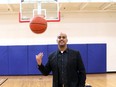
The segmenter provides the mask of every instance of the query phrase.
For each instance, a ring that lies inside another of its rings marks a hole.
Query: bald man
[[[42,73],[44,75],[49,75],[49,74],[52,70],[53,78],[53,86],[51,87],[85,87],[86,79],[86,73],[84,65],[79,51],[68,48],[67,43],[68,42],[67,35],[65,33],[61,33],[57,36],[58,50],[55,50],[57,51],[51,53],[48,58],[48,61],[45,66],[42,63],[42,61],[43,53],[38,53],[40,54],[36,55],[37,65],[38,63],[38,68]]]

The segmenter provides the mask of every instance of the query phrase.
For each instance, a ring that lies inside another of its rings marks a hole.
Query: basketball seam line
[[[33,24],[37,24],[46,25],[48,24],[36,23],[30,23]]]

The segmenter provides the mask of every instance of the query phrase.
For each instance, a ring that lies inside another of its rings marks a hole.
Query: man
[[[79,52],[80,51],[73,50],[69,48],[68,49],[67,42],[68,42],[67,35],[64,33],[60,33],[57,38],[58,48],[58,50],[54,52],[49,55],[47,64],[44,66],[42,63],[42,61],[43,53],[38,53],[40,54],[36,55],[36,59],[39,67],[38,68],[43,74],[44,75],[49,75],[49,74],[52,70],[53,78],[53,87],[85,87],[86,75],[84,64],[83,64],[81,56]]]

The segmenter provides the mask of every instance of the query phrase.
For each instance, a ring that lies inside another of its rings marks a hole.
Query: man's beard
[[[63,48],[65,47],[65,45],[61,45],[58,47]]]

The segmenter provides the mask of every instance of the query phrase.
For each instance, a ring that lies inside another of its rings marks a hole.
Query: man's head
[[[68,43],[67,35],[64,33],[60,33],[59,35],[58,33],[57,39],[58,47],[61,48],[67,48],[67,41]]]

